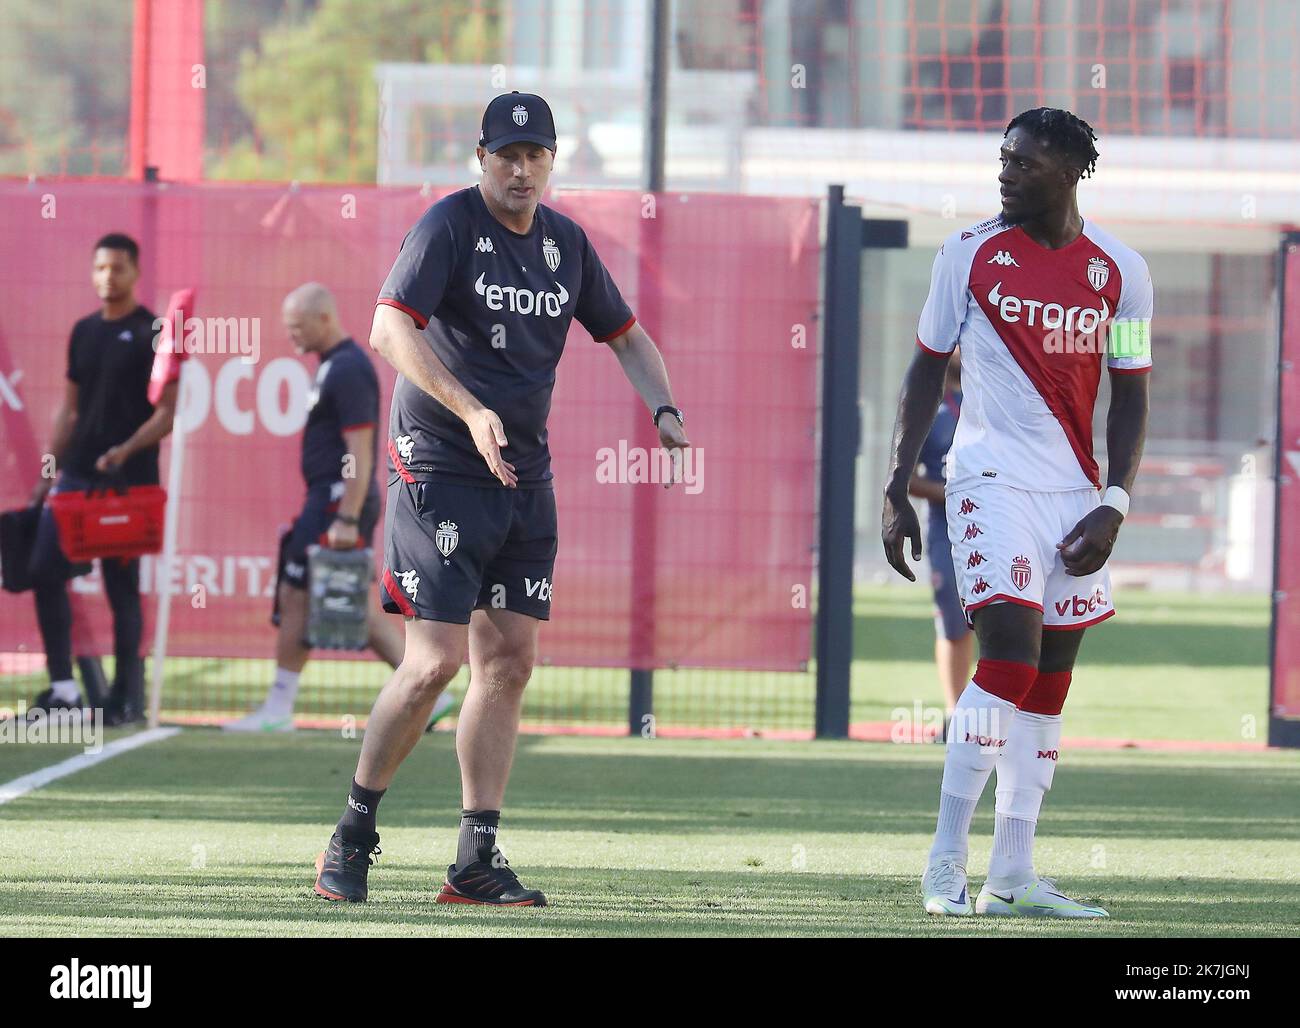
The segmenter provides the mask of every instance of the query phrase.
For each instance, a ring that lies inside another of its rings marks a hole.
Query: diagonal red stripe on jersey
[[[969,290],[1009,352],[1059,423],[1083,471],[1094,485],[1100,486],[1098,466],[1093,455],[1092,421],[1103,359],[1106,327],[1084,336],[1072,323],[1082,310],[1104,311],[1108,320],[1114,318],[1123,286],[1117,261],[1084,233],[1072,243],[1056,251],[1043,248],[1019,228],[991,237],[980,246],[972,263]],[[1049,352],[1047,337],[1053,329],[1044,325],[1050,304],[1056,319],[1070,318],[1070,331],[1057,338],[1075,352]],[[1105,259],[1110,272],[1100,291],[1088,279],[1089,260],[1095,257]],[[998,250],[1009,251],[1018,263],[1014,266],[997,261]]]

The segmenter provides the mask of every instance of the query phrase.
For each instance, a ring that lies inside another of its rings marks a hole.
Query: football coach
[[[556,368],[574,317],[596,341],[608,345],[654,420],[662,446],[672,451],[689,446],[660,352],[633,315],[580,225],[541,203],[555,162],[556,132],[551,110],[540,96],[515,92],[493,98],[483,116],[477,156],[482,172],[480,182],[433,204],[409,232],[378,297],[369,342],[399,373],[392,400],[387,447],[390,465],[381,596],[386,610],[406,616],[405,656],[373,706],[343,817],[317,863],[316,893],[332,900],[364,901],[372,853],[377,853],[376,810],[397,769],[419,739],[436,699],[468,657],[472,674],[456,729],[463,805],[457,851],[436,902],[529,906],[546,905],[544,893],[523,887],[496,844],[499,819],[515,748],[522,697],[536,658],[539,623],[549,618],[558,532],[546,428]]]

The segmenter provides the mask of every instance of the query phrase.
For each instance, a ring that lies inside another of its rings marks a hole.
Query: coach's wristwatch
[[[359,517],[346,515],[339,513],[341,514],[336,514],[334,520],[350,526],[354,527],[359,525]]]
[[[653,423],[657,430],[660,417],[665,413],[669,413],[676,417],[680,424],[684,425],[684,416],[681,410],[671,405],[663,405],[656,409],[653,416]]]

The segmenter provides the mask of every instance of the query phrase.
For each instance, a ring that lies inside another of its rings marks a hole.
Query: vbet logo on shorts
[[[1054,607],[1057,615],[1079,617],[1105,609],[1111,605],[1099,585],[1087,598],[1076,595],[1055,602]]]
[[[568,302],[570,295],[562,284],[557,283],[558,293],[541,290],[536,291],[487,283],[483,271],[475,282],[475,292],[482,296],[488,309],[494,311],[508,310],[514,314],[540,316],[544,314],[553,318],[562,316],[562,307]]]

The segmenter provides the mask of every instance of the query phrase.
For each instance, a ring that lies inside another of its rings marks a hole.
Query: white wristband
[[[1119,486],[1112,485],[1107,487],[1101,500],[1101,505],[1108,505],[1120,512],[1123,517],[1128,515],[1130,500],[1129,494]]]

